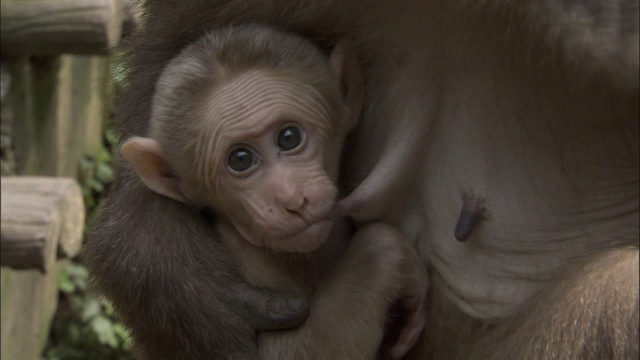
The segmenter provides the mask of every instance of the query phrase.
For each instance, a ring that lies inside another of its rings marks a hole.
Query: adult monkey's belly
[[[514,81],[492,84],[483,91],[466,81],[467,89],[458,88],[466,102],[454,101],[444,105],[443,116],[433,131],[438,133],[429,144],[421,194],[426,222],[417,234],[422,257],[444,281],[445,295],[468,314],[480,319],[497,319],[512,316],[525,301],[547,284],[561,268],[596,249],[637,242],[638,228],[638,123],[624,120],[638,117],[635,99],[613,99],[597,89],[579,89],[567,90],[521,77]],[[462,206],[464,193],[484,200],[482,218],[468,239],[461,243],[454,238],[454,231]],[[538,102],[533,91],[530,97],[511,98],[510,86],[528,87],[536,91],[556,92],[542,102]],[[580,116],[570,118],[564,117],[569,106]],[[486,104],[495,104],[488,110]]]
[[[637,91],[617,87],[597,74],[577,74],[571,66],[548,54],[544,47],[534,43],[510,43],[495,41],[490,29],[477,26],[470,32],[452,30],[447,33],[454,39],[443,46],[428,35],[439,31],[420,33],[416,42],[428,49],[409,49],[403,62],[414,78],[397,76],[397,83],[405,85],[379,94],[372,83],[370,120],[356,138],[355,157],[360,161],[374,158],[371,137],[384,136],[387,117],[411,115],[422,119],[412,122],[413,134],[424,131],[422,149],[403,160],[401,173],[412,175],[412,169],[423,169],[404,188],[396,189],[382,216],[389,221],[398,223],[414,242],[425,263],[441,281],[441,291],[465,313],[475,318],[491,320],[503,319],[516,313],[526,301],[548,284],[561,268],[598,249],[637,243],[638,222],[638,122]],[[458,242],[453,234],[462,207],[464,194],[471,194],[485,201],[483,218],[465,242]],[[420,79],[422,87],[410,88],[412,78]],[[408,146],[400,140],[394,147]],[[384,112],[388,108],[396,109],[396,113]],[[548,62],[529,61],[548,58]]]

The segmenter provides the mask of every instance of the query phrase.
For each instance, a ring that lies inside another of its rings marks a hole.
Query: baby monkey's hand
[[[385,344],[384,353],[385,358],[395,360],[402,359],[417,342],[425,326],[426,313],[425,308],[425,300],[428,287],[428,276],[414,248],[406,241],[402,241],[403,250],[405,254],[406,261],[403,265],[403,273],[406,274],[406,281],[396,305],[401,306],[400,312],[401,318],[396,321],[395,326],[391,325],[391,342]]]

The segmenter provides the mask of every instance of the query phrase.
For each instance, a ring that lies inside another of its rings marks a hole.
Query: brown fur
[[[530,359],[634,359],[638,353],[639,296],[638,291],[638,252],[635,247],[614,249],[588,256],[564,267],[562,276],[552,280],[551,285],[531,299],[517,316],[499,323],[488,323],[469,318],[444,297],[439,290],[444,286],[438,274],[432,274],[431,292],[427,300],[427,307],[436,315],[428,318],[426,328],[440,331],[426,331],[422,343],[409,354],[409,358],[424,359],[509,359],[513,358]]]
[[[336,219],[330,235],[312,230],[327,223],[323,209],[334,204],[339,152],[345,137],[359,116],[362,102],[362,82],[352,53],[344,41],[336,47],[329,58],[301,37],[262,26],[242,26],[209,32],[183,51],[166,66],[156,85],[149,137],[133,137],[126,140],[120,151],[152,191],[197,208],[215,209],[214,231],[210,235],[229,248],[244,280],[254,287],[290,292],[312,299],[309,320],[294,330],[261,333],[259,337],[261,359],[372,359],[380,351],[388,308],[400,298],[413,298],[406,303],[410,319],[389,351],[396,358],[405,354],[415,342],[424,324],[424,309],[420,305],[426,291],[426,275],[417,255],[400,233],[389,225],[367,224],[354,234],[343,219]],[[228,152],[239,144],[260,155],[260,162],[241,177],[225,163]],[[279,151],[273,137],[284,124],[294,125],[306,134],[299,150]],[[137,330],[143,327],[133,321],[128,323],[134,330],[134,339],[143,357],[157,356]],[[303,235],[284,236],[267,227],[283,217],[289,220],[276,230],[289,234],[298,232],[300,216],[307,222]],[[239,231],[247,223],[269,241],[257,244],[252,232]],[[273,96],[288,88],[282,103],[274,105]],[[294,184],[285,179],[289,170],[299,173]],[[236,349],[226,350],[218,343],[216,353],[232,353]],[[240,92],[234,90],[234,78],[244,86]],[[258,103],[264,99],[268,102],[267,113]],[[303,199],[302,207],[292,207],[298,198]],[[225,196],[235,188],[240,196]],[[228,111],[220,113],[212,108],[218,106]],[[225,182],[208,186],[215,179]],[[335,321],[344,324],[338,332]],[[283,190],[288,195],[273,196]],[[262,88],[266,80],[271,88]],[[210,242],[206,237],[195,241]],[[260,97],[272,91],[271,97]]]
[[[524,359],[557,358],[601,359],[633,359],[639,354],[639,300],[638,287],[639,279],[638,250],[633,248],[621,248],[610,250],[578,260],[576,264],[566,267],[566,276],[554,280],[547,289],[536,295],[527,305],[523,312],[480,339],[479,346],[474,347],[471,358],[476,359],[501,359],[519,357]],[[498,343],[502,345],[498,350],[490,347]]]
[[[443,108],[435,105],[444,98],[482,120],[484,112],[504,121],[488,135],[498,140],[508,136],[501,133],[518,126],[538,130],[526,112],[506,115],[499,102],[468,105],[475,88],[467,88],[470,66],[486,66],[482,76],[499,84],[506,71],[513,86],[509,100],[535,99],[539,107],[523,109],[533,112],[561,97],[552,114],[541,114],[538,121],[556,145],[571,140],[591,146],[594,140],[608,141],[602,151],[619,151],[615,157],[629,171],[604,177],[608,184],[616,181],[630,206],[619,211],[629,219],[611,216],[597,219],[623,236],[602,232],[599,247],[549,248],[549,255],[566,254],[569,263],[538,282],[541,290],[507,319],[482,320],[469,317],[445,296],[442,275],[432,269],[427,332],[411,358],[548,358],[570,358],[578,354],[588,358],[638,358],[637,290],[638,219],[638,10],[638,1],[458,1],[324,1],[315,6],[287,0],[257,1],[202,1],[148,1],[143,29],[123,47],[129,73],[119,101],[116,123],[124,134],[146,134],[153,86],[163,66],[183,47],[207,29],[232,23],[267,23],[305,35],[327,49],[340,38],[351,37],[357,42],[370,98],[380,101],[399,93],[393,105],[370,102],[365,117],[381,114],[375,121],[406,113],[407,104],[421,104],[401,124],[417,124],[416,118],[441,118]],[[218,301],[239,283],[236,270],[224,262],[223,247],[213,242],[196,246],[196,239],[210,237],[195,215],[187,216],[182,207],[148,193],[129,172],[119,167],[118,180],[86,250],[92,273],[150,355],[223,358],[256,356],[250,325],[239,319],[244,310],[233,308],[234,301]],[[449,163],[441,159],[428,169],[423,163],[402,170],[402,183],[382,205],[366,207],[402,223],[405,229],[427,232],[437,224],[436,212],[422,218],[422,209],[432,198],[419,205],[406,201],[405,191],[419,189],[415,176],[434,177]],[[370,145],[385,142],[385,126],[364,122],[353,139],[352,161],[344,162],[349,187],[356,188],[378,161],[382,148]],[[434,151],[424,145],[440,140],[442,123],[418,128],[421,147],[413,155]],[[487,217],[463,246],[482,245],[483,229],[492,224],[492,202],[487,198]],[[415,73],[405,55],[418,52],[431,72]],[[599,160],[588,162],[588,169],[610,174],[611,166]],[[414,242],[427,266],[431,260],[428,242]],[[586,177],[567,162],[564,177],[572,181]],[[441,79],[453,73],[466,93]],[[573,188],[585,201],[596,196],[582,187]],[[433,92],[432,101],[413,100],[412,95]],[[556,210],[566,204],[558,196],[547,201]],[[586,237],[583,224],[563,224]],[[575,159],[587,162],[593,154],[576,151]],[[524,144],[514,140],[506,154],[511,155]],[[543,118],[556,114],[561,123],[542,123]],[[615,128],[620,132],[608,139],[600,134]],[[538,153],[549,153],[549,144],[538,145]],[[455,206],[454,218],[459,211],[458,197],[450,197]],[[176,245],[176,239],[186,239],[187,246]],[[527,183],[509,179],[524,189]],[[586,125],[603,131],[584,131]],[[194,264],[206,264],[206,273]],[[531,82],[520,87],[523,78]],[[176,300],[176,294],[190,294]],[[452,240],[455,218],[451,223]]]

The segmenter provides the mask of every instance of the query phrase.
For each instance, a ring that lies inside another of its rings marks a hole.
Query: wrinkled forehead
[[[293,78],[256,70],[246,72],[232,78],[214,89],[209,97],[205,99],[202,126],[197,135],[196,145],[194,149],[198,165],[198,176],[211,182],[208,186],[215,182],[218,172],[229,150],[237,144],[249,143],[271,133],[279,127],[290,122],[297,123],[309,129],[315,129],[320,137],[327,139],[334,134],[337,110],[332,108],[330,100],[326,99],[318,89]]]
[[[276,122],[289,121],[306,123],[324,130],[330,132],[334,115],[329,102],[319,90],[294,78],[275,74],[260,70],[245,72],[233,78],[217,88],[206,101],[205,117],[212,127],[217,128],[216,133],[222,132],[229,135],[241,133],[247,136],[258,136]]]

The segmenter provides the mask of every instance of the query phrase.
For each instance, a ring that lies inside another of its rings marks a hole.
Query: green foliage
[[[98,206],[100,197],[104,192],[106,186],[112,181],[114,176],[112,167],[113,153],[117,146],[118,138],[113,130],[107,128],[104,138],[104,144],[99,151],[97,156],[85,155],[80,161],[80,184],[82,185],[85,204],[87,208],[89,215],[95,215],[95,207]]]
[[[129,353],[130,349],[129,335],[126,329],[115,317],[111,305],[103,298],[97,296],[88,290],[88,273],[85,267],[77,263],[71,262],[60,274],[59,282],[60,296],[58,309],[53,322],[48,346],[43,357],[50,360],[119,359],[134,359]]]
[[[117,319],[111,306],[108,301],[91,291],[88,271],[82,263],[82,252],[79,257],[73,259],[61,273],[59,279],[59,299],[57,311],[54,317],[48,342],[43,355],[46,360],[120,359],[125,360],[134,358],[130,353],[129,332]],[[80,162],[80,178],[87,212],[85,229],[89,228],[100,208],[102,195],[114,176],[112,166],[113,153],[117,147],[118,139],[113,130],[106,130],[104,144],[97,156],[84,156]]]

